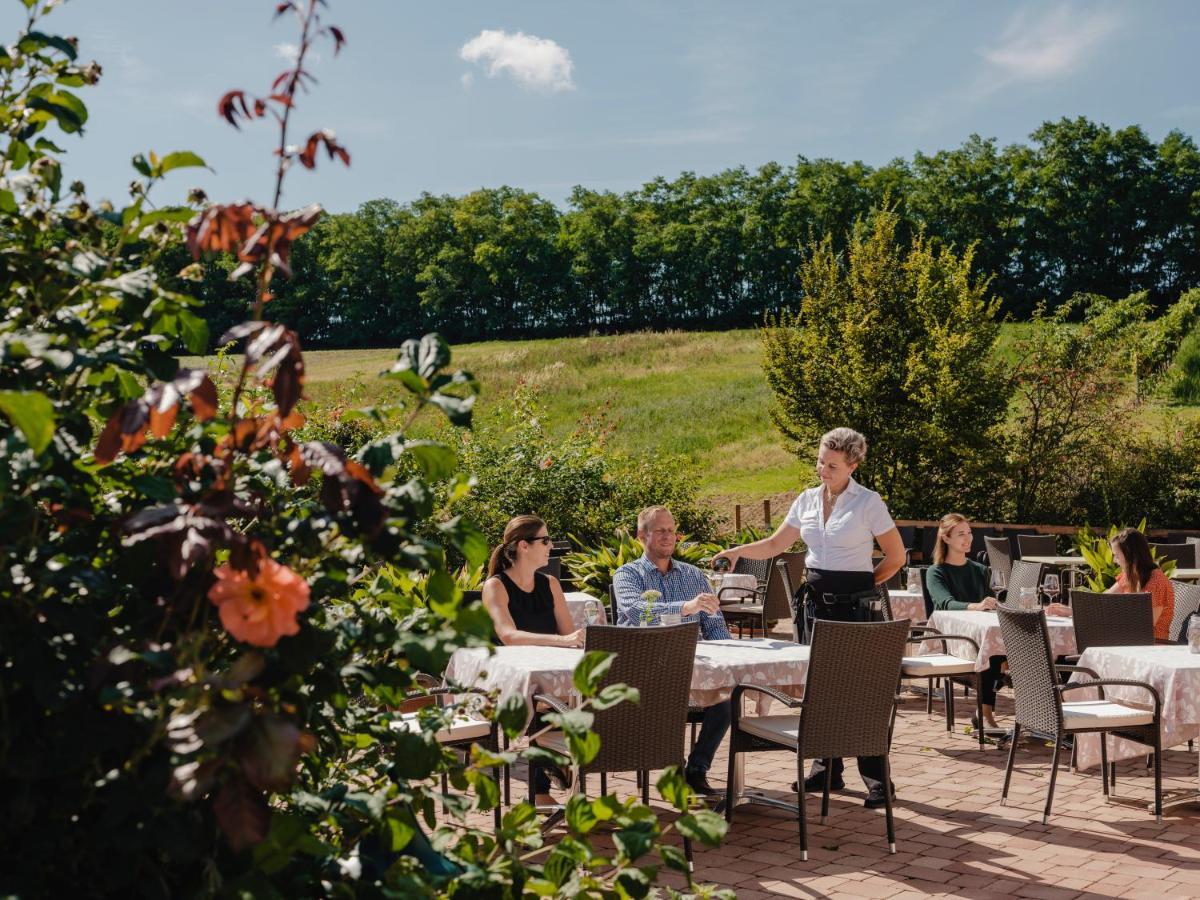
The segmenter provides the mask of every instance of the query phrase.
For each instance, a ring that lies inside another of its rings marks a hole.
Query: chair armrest
[[[1089,668],[1071,664],[1056,664],[1054,667],[1056,671],[1064,671],[1081,672],[1088,675],[1092,678],[1098,680],[1100,679],[1099,674],[1093,670]]]
[[[932,641],[943,641],[943,653],[948,653],[945,642],[951,640],[965,641],[974,647],[976,656],[979,652],[979,643],[973,638],[965,635],[947,634],[938,633],[920,638],[910,638],[905,644],[917,644]]]
[[[1053,686],[1061,695],[1070,690],[1093,687],[1110,686],[1124,686],[1140,688],[1150,693],[1154,700],[1155,709],[1154,713],[1156,721],[1160,717],[1161,699],[1158,691],[1151,685],[1147,683],[1133,680],[1113,679],[1098,679],[1093,681],[1081,682],[1074,682],[1063,685]],[[1103,700],[1103,690],[1101,696]]]
[[[757,588],[750,588],[734,586],[722,587],[717,595],[719,600],[727,592],[733,591],[738,593],[738,599],[743,602],[751,598],[758,599],[765,596],[765,589]]]
[[[535,694],[532,699],[535,705],[540,702],[545,704],[550,707],[555,712],[562,714],[569,712],[570,707],[566,705],[559,699],[549,695]]]
[[[752,684],[739,684],[734,688],[731,698],[731,705],[736,709],[745,691],[753,691],[765,694],[791,708],[797,708],[803,706],[803,700],[799,700],[768,687]]]

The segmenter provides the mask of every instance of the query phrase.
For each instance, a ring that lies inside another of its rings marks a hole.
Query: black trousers
[[[991,656],[989,660],[989,668],[980,673],[980,700],[983,705],[995,707],[996,703],[996,688],[1003,675],[1002,665],[1007,658],[1004,656]]]
[[[806,600],[814,618],[847,621],[855,621],[841,607],[829,607],[813,601],[819,594],[848,594],[874,590],[873,572],[852,572],[810,569],[807,572]],[[857,757],[858,770],[868,791],[883,790],[884,757]],[[833,777],[840,778],[845,770],[842,758],[835,758],[831,761]],[[823,760],[814,760],[808,777],[824,775],[825,769]]]

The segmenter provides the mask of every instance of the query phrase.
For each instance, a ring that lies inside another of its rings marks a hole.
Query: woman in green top
[[[989,580],[987,567],[966,557],[972,544],[972,533],[969,521],[961,514],[951,513],[941,517],[934,549],[934,564],[926,573],[925,582],[935,610],[994,610],[998,604],[997,598],[989,595]],[[1001,656],[992,656],[989,661],[989,669],[981,673],[980,697],[985,727],[989,729],[1000,729],[994,717],[996,689],[1005,659]],[[973,722],[976,728],[981,723]]]

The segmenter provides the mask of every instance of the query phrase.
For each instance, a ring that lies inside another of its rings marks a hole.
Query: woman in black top
[[[494,550],[489,561],[488,578],[483,585],[482,600],[492,620],[499,643],[510,646],[519,645],[562,647],[582,647],[584,630],[574,627],[559,580],[538,570],[548,563],[551,541],[544,521],[533,515],[523,515],[511,519],[506,526],[501,544]],[[541,766],[531,768],[535,806],[555,806],[558,802],[549,794],[550,780]],[[540,730],[543,725],[535,714],[533,729]],[[559,774],[564,787],[567,780]]]

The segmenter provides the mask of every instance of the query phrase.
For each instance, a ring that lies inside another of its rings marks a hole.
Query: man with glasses
[[[617,624],[635,626],[645,622],[656,625],[663,614],[678,614],[682,621],[699,621],[701,638],[707,640],[731,639],[716,595],[712,593],[706,576],[695,566],[672,559],[678,537],[674,517],[665,506],[651,506],[638,513],[637,536],[645,548],[643,557],[619,567],[614,575],[613,584],[617,607]],[[700,794],[709,795],[719,793],[707,782],[706,774],[730,724],[731,710],[728,700],[705,709],[699,736],[687,761],[685,774],[688,784]],[[656,591],[661,596],[651,604],[642,598],[645,591]]]

